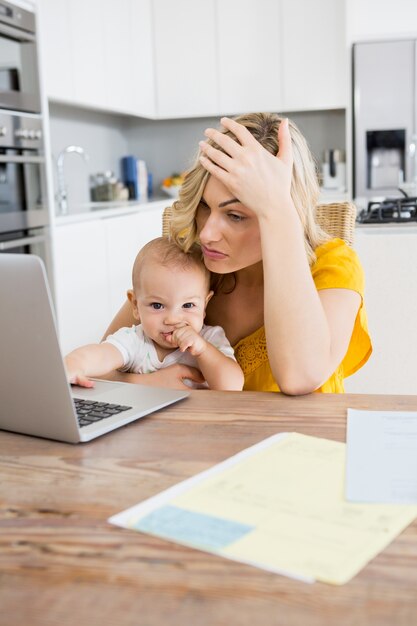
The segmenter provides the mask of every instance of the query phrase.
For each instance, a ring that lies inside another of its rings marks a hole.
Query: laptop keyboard
[[[78,420],[79,426],[83,427],[121,413],[132,408],[133,407],[88,400],[77,398],[73,398]]]

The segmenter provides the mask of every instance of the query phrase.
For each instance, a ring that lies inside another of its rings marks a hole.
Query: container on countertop
[[[90,176],[90,194],[92,202],[99,202],[128,200],[129,196],[129,190],[119,181],[117,179],[112,171],[107,171],[102,173],[98,173]]]

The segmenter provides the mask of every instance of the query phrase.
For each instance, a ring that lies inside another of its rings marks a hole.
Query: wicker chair
[[[320,226],[329,234],[335,238],[339,238],[345,241],[349,246],[353,246],[356,214],[356,209],[355,205],[349,202],[341,202],[343,203],[322,204],[317,206],[316,213],[316,219]],[[172,208],[168,207],[164,210],[162,224],[162,236],[168,236],[170,231],[169,227]]]
[[[352,247],[354,243],[354,235],[357,210],[355,205],[349,202],[341,202],[343,203],[322,204],[317,206],[316,211],[316,217],[317,221],[323,230],[335,238],[339,238],[345,241],[345,243]]]

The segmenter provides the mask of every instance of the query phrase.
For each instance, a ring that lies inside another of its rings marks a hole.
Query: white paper
[[[348,409],[347,428],[346,487],[346,500],[353,502],[408,504],[417,504],[417,412],[385,411],[369,411]]]

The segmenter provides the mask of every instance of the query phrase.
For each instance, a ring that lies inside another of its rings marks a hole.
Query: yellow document
[[[110,522],[221,555],[228,558],[307,581],[317,580],[334,584],[346,583],[383,549],[417,516],[417,506],[347,503],[344,498],[345,444],[294,433],[283,433],[269,438],[214,467],[130,509],[110,518]]]

